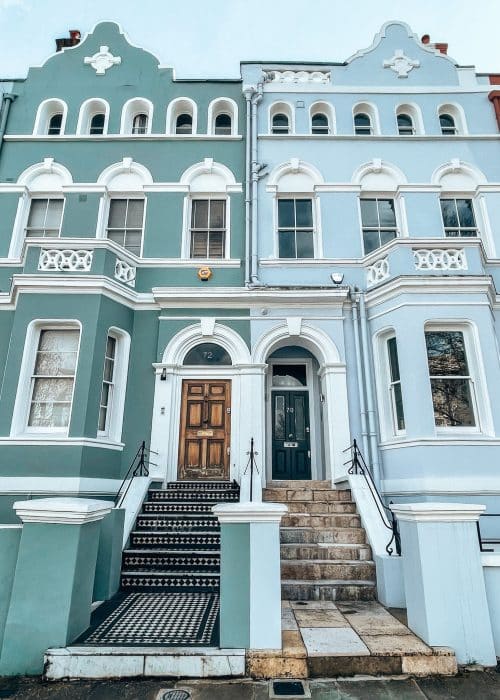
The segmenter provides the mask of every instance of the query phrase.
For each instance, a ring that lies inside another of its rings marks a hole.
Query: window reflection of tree
[[[435,418],[435,422],[438,427],[457,426],[475,426],[475,421],[472,403],[471,382],[467,361],[463,333],[459,331],[437,331],[425,333],[430,378]]]

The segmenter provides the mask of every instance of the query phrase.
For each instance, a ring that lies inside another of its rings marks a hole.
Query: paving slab
[[[370,651],[352,628],[299,628],[307,651],[308,657],[341,656],[370,656]]]
[[[347,620],[338,610],[327,609],[323,610],[317,609],[297,609],[294,611],[296,621],[300,627],[316,628],[331,627],[345,627],[350,628],[349,622]]]
[[[294,612],[292,608],[288,607],[289,608],[282,608],[282,614],[281,618],[283,631],[298,631],[298,626],[296,618]]]
[[[324,601],[290,601],[291,607],[295,610],[303,610],[307,609],[312,610],[316,610],[337,609],[337,606],[331,601],[326,600]]]
[[[360,635],[362,640],[366,645],[372,655],[411,655],[415,654],[426,655],[432,655],[432,649],[414,635],[410,634],[404,635]]]

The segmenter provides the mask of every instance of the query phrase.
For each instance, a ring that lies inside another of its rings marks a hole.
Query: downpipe
[[[5,93],[2,98],[2,104],[0,120],[0,153],[4,142],[4,137],[11,105],[18,95],[10,93]]]
[[[252,98],[255,92],[254,86],[250,86],[244,90],[244,94],[246,102],[246,142],[245,147],[246,151],[245,164],[245,285],[248,286],[250,282],[250,246],[251,224],[251,122]]]
[[[373,376],[368,345],[369,341],[368,326],[364,293],[360,291],[359,296],[359,310],[361,334],[361,348],[363,364],[365,375],[366,404],[368,424],[368,435],[370,446],[370,453],[373,472],[373,477],[376,485],[380,490],[380,467],[379,448],[376,428],[373,387]]]
[[[362,365],[359,331],[358,292],[350,289],[350,293],[352,304],[352,319],[354,335],[354,339],[356,363],[356,368],[358,380],[357,384],[358,388],[358,398],[360,407],[361,427],[362,435],[363,453],[368,456],[370,454],[368,436],[367,417],[364,386],[364,377]]]
[[[263,86],[260,82],[251,99],[251,267],[250,280],[251,284],[256,285],[260,284],[258,277],[258,186],[259,174],[262,169],[258,162],[258,135],[257,112],[258,104],[262,100],[263,90]]]

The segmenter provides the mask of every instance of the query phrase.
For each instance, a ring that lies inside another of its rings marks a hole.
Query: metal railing
[[[496,517],[500,518],[500,514],[490,513],[482,513],[479,519],[476,523],[477,532],[480,550],[482,552],[493,552],[496,550],[493,548],[485,548],[484,545],[487,544],[496,544],[500,545],[500,539],[496,538],[487,538],[483,537],[481,530],[480,523],[480,518],[491,517]]]
[[[394,555],[394,548],[397,556],[401,556],[401,540],[396,516],[383,502],[370,470],[364,459],[362,454],[357,445],[356,439],[354,439],[352,445],[345,450],[344,453],[350,451],[352,457],[343,464],[351,464],[348,473],[352,475],[356,474],[364,477],[374,501],[384,527],[391,531],[391,537],[385,548],[389,556]]]
[[[250,502],[254,501],[253,500],[253,484],[254,470],[260,475],[256,460],[256,456],[258,455],[254,448],[254,439],[252,436],[250,443],[250,449],[247,453],[249,456],[248,462],[244,472],[245,476],[250,469]]]
[[[149,465],[157,466],[148,458],[152,454],[158,454],[146,447],[145,441],[142,441],[122,482],[115,497],[115,507],[119,508],[123,502],[129,490],[134,478],[140,476],[149,476]]]

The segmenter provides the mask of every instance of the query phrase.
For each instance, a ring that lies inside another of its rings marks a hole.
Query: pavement
[[[151,679],[112,681],[44,682],[37,678],[0,678],[0,698],[9,698],[17,700],[161,700],[164,690],[182,688],[190,691],[192,700],[269,700],[269,682],[240,680],[228,681],[208,681],[204,680],[171,682]],[[377,679],[364,677],[353,679],[322,679],[308,681],[312,700],[500,700],[500,673],[488,671],[461,672],[456,677],[446,677]]]

